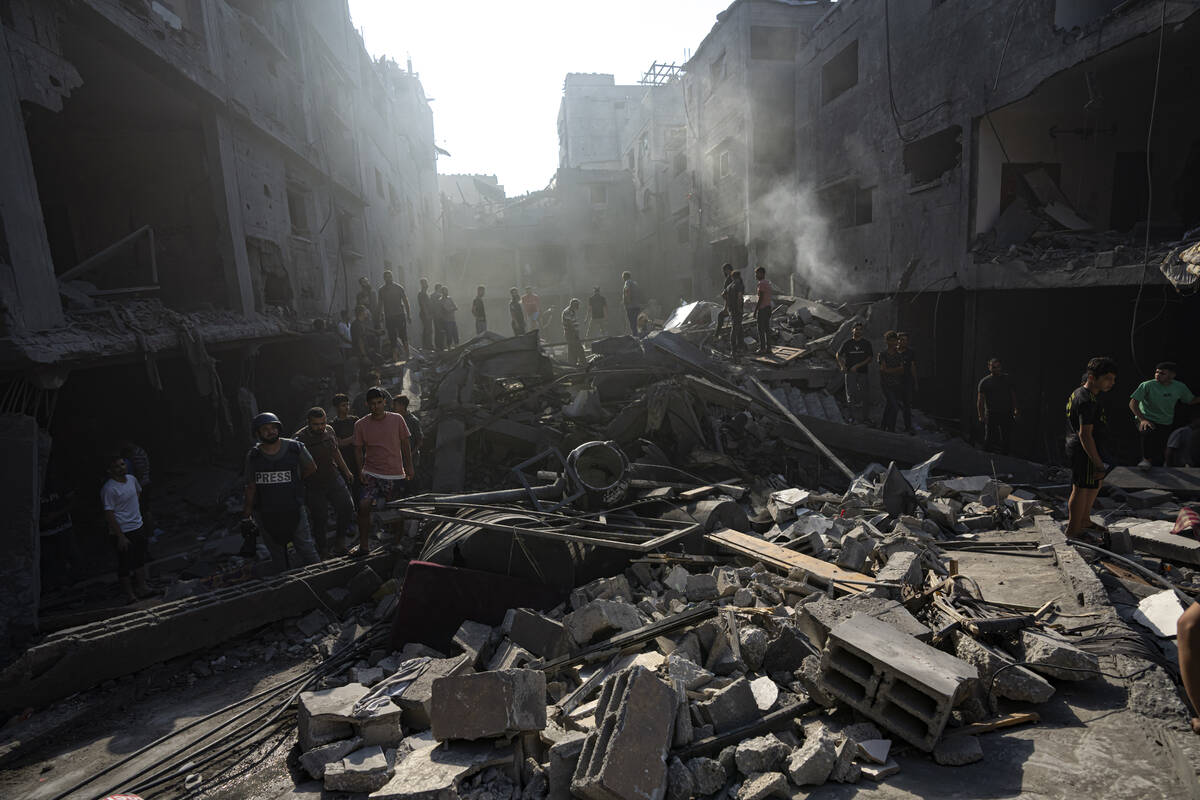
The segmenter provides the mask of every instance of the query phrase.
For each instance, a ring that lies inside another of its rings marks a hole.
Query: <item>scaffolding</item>
[[[673,63],[668,64],[655,61],[651,66],[643,75],[639,81],[639,85],[663,85],[677,78],[683,71],[683,66]]]

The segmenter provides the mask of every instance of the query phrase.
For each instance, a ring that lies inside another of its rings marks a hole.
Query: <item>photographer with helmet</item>
[[[305,505],[304,479],[316,472],[315,462],[303,444],[293,439],[281,438],[282,425],[276,414],[265,412],[254,417],[252,428],[258,442],[247,454],[245,462],[245,501],[241,526],[243,535],[251,539],[256,528],[261,526],[275,571],[288,570],[287,545],[291,542],[300,563],[292,566],[305,566],[318,562]]]

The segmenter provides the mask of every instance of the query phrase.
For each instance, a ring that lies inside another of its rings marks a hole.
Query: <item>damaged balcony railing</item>
[[[150,288],[157,288],[159,282],[157,265],[155,240],[153,228],[149,225],[144,225],[101,250],[58,276],[60,282],[78,279],[98,268],[129,247],[135,244],[143,238],[147,239],[149,256],[150,284],[142,287],[126,287],[99,291],[95,294],[125,293],[134,290],[142,290]]]

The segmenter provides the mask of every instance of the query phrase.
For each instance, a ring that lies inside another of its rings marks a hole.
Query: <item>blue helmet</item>
[[[282,433],[282,424],[278,417],[273,412],[263,412],[256,415],[252,421],[252,431],[255,437],[260,439],[259,432],[262,426],[268,424],[273,424],[278,425]]]

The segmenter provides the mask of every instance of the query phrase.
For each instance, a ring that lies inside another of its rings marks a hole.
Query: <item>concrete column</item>
[[[208,161],[219,240],[218,244],[228,306],[233,310],[244,314],[254,312],[255,306],[247,253],[231,125],[225,117],[218,113],[206,113],[203,120],[206,156]]]
[[[6,443],[0,450],[0,474],[5,475],[5,509],[0,530],[0,653],[12,646],[20,647],[24,639],[37,630],[40,590],[40,542],[39,538],[40,486],[39,431],[36,419],[29,415],[0,415],[0,439]]]
[[[63,317],[56,276],[46,233],[33,166],[4,28],[0,25],[0,223],[7,252],[0,251],[0,288],[7,286],[17,294],[9,308],[23,326],[31,330],[42,330],[62,325]]]

